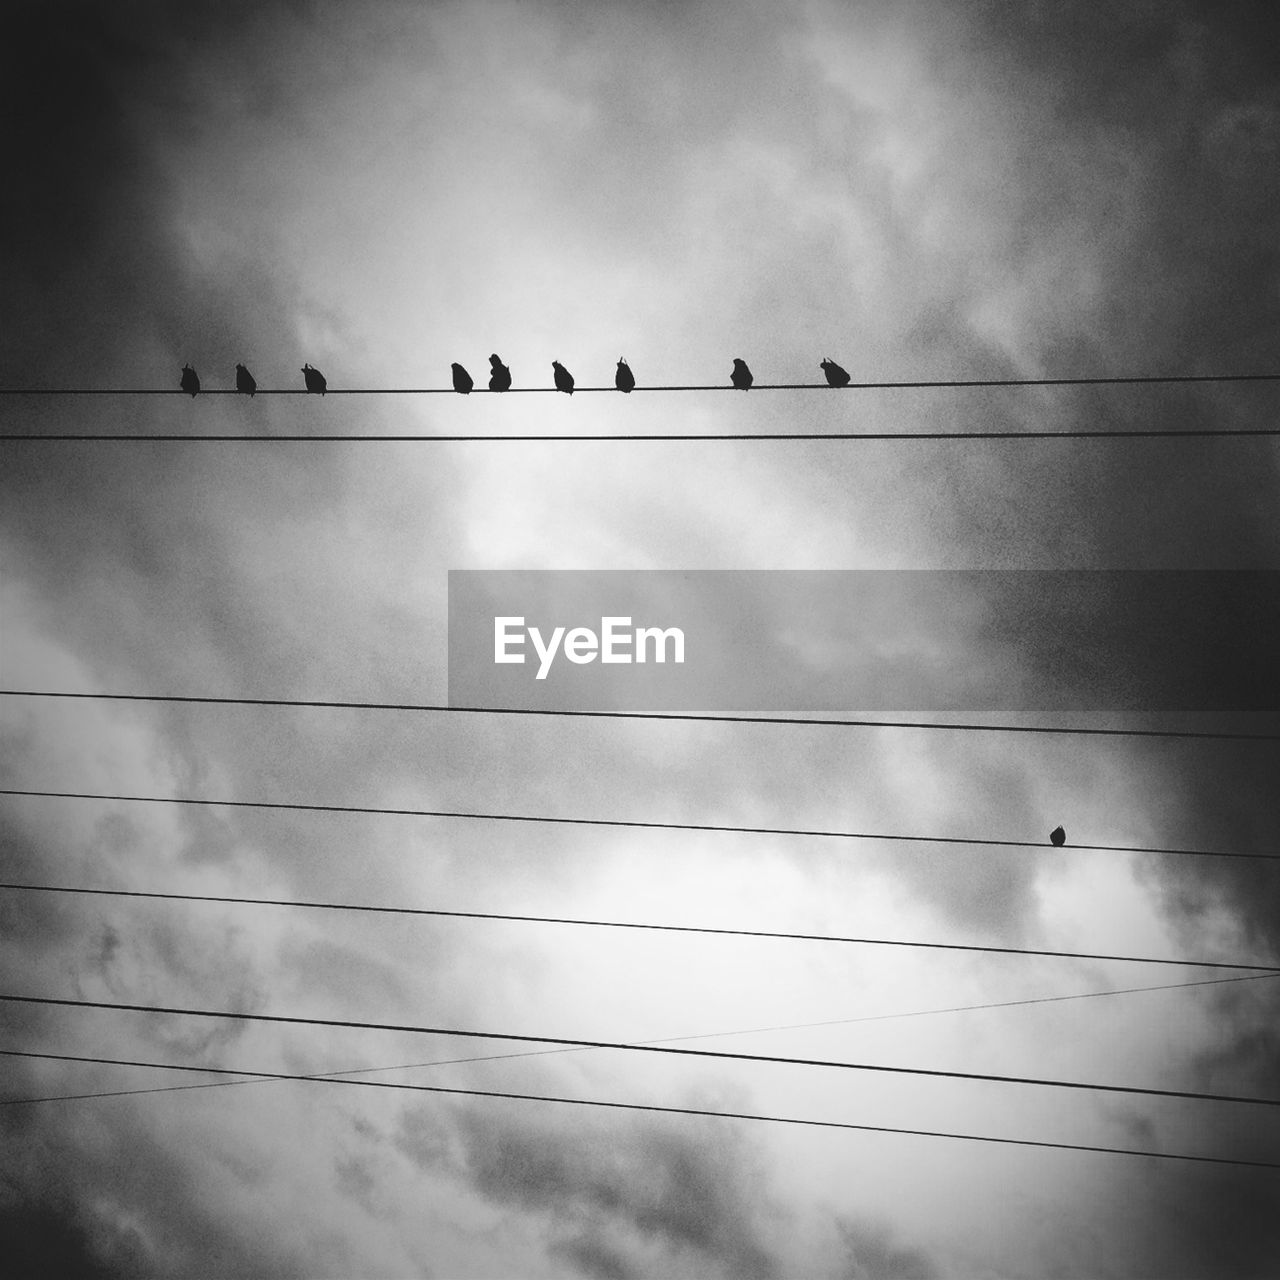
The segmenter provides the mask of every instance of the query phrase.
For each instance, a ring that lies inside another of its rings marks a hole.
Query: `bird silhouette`
[[[504,392],[510,390],[512,383],[512,377],[510,369],[504,365],[497,354],[492,354],[490,358],[491,372],[489,383],[489,390],[495,392]]]
[[[252,397],[256,391],[256,380],[248,369],[242,364],[235,365],[236,379],[236,388],[238,392],[247,394]]]
[[[200,390],[200,382],[197,372],[188,364],[184,364],[181,374],[180,385],[181,391],[189,394],[194,398]]]
[[[306,363],[302,368],[307,392],[325,394],[327,386],[327,382],[323,374],[317,369]]]
[[[618,390],[625,393],[630,393],[636,385],[634,376],[625,358],[620,358],[618,362],[615,377],[615,385]]]
[[[741,358],[735,358],[733,362],[733,369],[731,377],[732,383],[735,388],[746,390],[750,388],[753,382],[753,376],[746,363]]]
[[[558,361],[552,361],[556,390],[572,395],[574,390],[574,379],[571,373]]]
[[[467,370],[460,364],[455,362],[451,364],[453,389],[460,394],[469,394],[473,387],[473,381]]]
[[[828,357],[820,363],[820,367],[823,371],[829,386],[837,388],[848,386],[851,377],[847,371]]]
[[[1064,828],[1058,825],[1050,834],[1050,840],[1053,846],[1057,847],[1061,847],[1065,844],[1066,836]]]

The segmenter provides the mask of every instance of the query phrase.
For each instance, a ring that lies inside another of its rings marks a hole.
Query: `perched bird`
[[[489,384],[489,390],[495,392],[504,392],[510,390],[512,383],[512,377],[510,369],[501,362],[500,357],[493,353],[490,357],[491,373]]]
[[[1058,825],[1050,834],[1050,840],[1053,846],[1057,847],[1061,847],[1065,844],[1066,836],[1064,828]]]
[[[460,394],[469,394],[473,387],[473,381],[467,370],[460,364],[455,362],[451,364],[453,389]]]
[[[180,384],[181,391],[189,394],[194,398],[200,390],[200,382],[197,372],[188,364],[184,364],[181,375]]]
[[[618,360],[615,378],[615,385],[618,390],[625,393],[630,393],[636,385],[634,376],[624,357]]]
[[[571,373],[558,361],[552,361],[556,389],[572,396],[574,389],[574,379]]]
[[[236,377],[236,388],[238,392],[247,394],[252,397],[256,391],[256,380],[247,368],[242,364],[235,365]]]
[[[302,368],[307,392],[325,394],[327,383],[323,374],[317,369],[306,363]]]
[[[732,383],[735,388],[746,390],[750,388],[753,382],[753,376],[746,363],[741,358],[735,358],[733,362],[733,369],[731,377]]]
[[[851,380],[848,372],[828,357],[820,363],[820,367],[823,371],[829,386],[838,388],[847,386]]]

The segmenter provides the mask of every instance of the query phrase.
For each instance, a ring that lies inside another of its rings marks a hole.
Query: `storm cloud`
[[[723,383],[740,355],[762,383],[815,381],[828,354],[861,380],[1272,372],[1280,340],[1280,94],[1269,5],[944,6],[643,5],[19,4],[8,18],[0,90],[11,136],[0,222],[0,388],[165,388],[191,363],[207,389],[231,389],[238,361],[266,388],[300,388],[306,361],[339,387],[447,386],[453,360],[478,373],[496,349],[520,386],[550,385],[552,358],[602,386],[625,353],[640,384],[635,396],[0,396],[3,433],[239,434],[251,444],[0,441],[0,664],[5,688],[443,703],[448,569],[1280,569],[1280,456],[1271,438],[694,444],[270,443],[271,435],[1093,429],[1271,429],[1279,406],[1275,384],[643,395],[645,385]],[[3,797],[0,868],[4,882],[337,901],[1274,963],[1280,958],[1280,882],[1272,861],[1086,854],[1080,843],[1276,853],[1275,743],[1046,738],[56,701],[0,698],[0,786],[15,788],[1042,840],[1064,824],[1066,849],[994,849]],[[1277,1202],[1271,1171],[500,1101],[261,1082],[206,1090],[3,1106],[5,1254],[66,1275],[813,1275],[908,1280],[967,1275],[1262,1276],[1275,1269]],[[1275,1093],[1280,1010],[1272,981],[1001,1008],[970,1007],[1169,981],[1168,970],[453,920],[427,922],[222,904],[112,900],[0,891],[0,958],[7,992],[638,1041],[696,1035],[748,1051],[1257,1094]],[[1,1049],[297,1072],[378,1069],[377,1079],[1265,1159],[1275,1136],[1251,1110],[1031,1097],[1014,1090],[592,1053],[504,1057],[502,1044],[0,1005]],[[181,1073],[4,1057],[5,1101],[193,1082]],[[1152,639],[1116,596],[1090,605],[1122,641]],[[1124,713],[1107,722],[1213,728],[1222,718]],[[1197,707],[1224,681],[1181,653]],[[1236,625],[1241,674],[1274,660]],[[1274,709],[1228,723],[1274,734]]]

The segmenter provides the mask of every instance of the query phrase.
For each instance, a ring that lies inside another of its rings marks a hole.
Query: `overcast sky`
[[[585,385],[606,385],[624,355],[641,383],[723,383],[740,355],[762,383],[815,381],[828,354],[864,381],[1275,371],[1280,342],[1280,89],[1270,6],[878,3],[295,3],[18,4],[5,30],[0,387],[175,387],[184,362],[223,389],[242,360],[264,387],[297,387],[309,361],[336,387],[446,386],[456,359],[482,384],[496,350],[522,385],[549,386],[557,358]],[[1270,438],[1173,441],[142,445],[0,442],[0,683],[4,688],[434,703],[445,702],[448,569],[1280,569],[1280,453]],[[0,1107],[0,1246],[36,1274],[105,1277],[819,1276],[848,1279],[1264,1277],[1280,1268],[1280,1177],[1273,1171],[895,1135],[296,1082]],[[1151,965],[8,892],[0,891],[4,992],[620,1041],[700,1036],[699,1048],[1220,1093],[1280,1096],[1280,986],[1272,979],[1033,1004],[1010,1003],[1224,975]],[[1276,852],[1278,751],[1270,744],[0,699],[0,787],[1041,840],[1061,822],[1071,843]],[[2,797],[2,881],[661,922],[1116,954],[1280,963],[1280,881],[1269,862],[173,806]],[[513,1043],[9,1004],[0,1005],[0,1049],[290,1072],[406,1067],[372,1079],[1264,1160],[1280,1148],[1268,1108],[602,1050],[415,1066],[518,1052]],[[400,434],[1250,428],[1275,426],[1280,392],[1262,383],[1185,387],[489,397],[0,397],[4,433]],[[2,1058],[3,1100],[200,1082],[173,1071]]]

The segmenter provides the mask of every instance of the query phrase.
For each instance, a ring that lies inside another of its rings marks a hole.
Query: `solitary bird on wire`
[[[1057,847],[1061,847],[1065,844],[1066,836],[1064,828],[1058,825],[1050,834],[1050,840],[1053,846]]]
[[[305,363],[302,368],[307,392],[325,394],[327,386],[327,382],[323,374],[317,369],[309,365],[309,363]]]
[[[510,390],[512,383],[512,377],[510,369],[504,365],[497,354],[492,354],[490,358],[491,372],[489,383],[489,390],[495,392],[504,392]]]
[[[846,387],[850,381],[850,374],[843,368],[828,357],[820,363],[820,367],[824,372],[828,385],[834,388]]]
[[[238,392],[246,394],[252,397],[256,391],[256,380],[248,369],[242,364],[238,363],[235,367],[236,377],[236,388]]]
[[[732,385],[737,389],[748,390],[753,382],[753,376],[746,363],[741,358],[735,358],[733,362],[733,370],[731,375]]]
[[[457,362],[451,363],[453,389],[460,394],[469,394],[473,387],[473,380],[465,368]]]
[[[630,393],[636,386],[634,375],[624,357],[618,360],[615,378],[615,385],[618,390],[625,393]]]
[[[184,364],[181,375],[180,384],[181,391],[189,394],[194,398],[200,390],[200,382],[197,372],[188,364]]]
[[[574,389],[574,379],[571,373],[558,361],[552,361],[556,389],[572,396]]]

